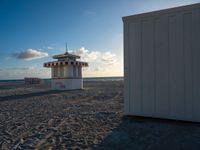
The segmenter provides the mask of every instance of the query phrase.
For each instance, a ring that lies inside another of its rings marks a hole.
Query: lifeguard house
[[[74,55],[69,53],[66,47],[66,52],[63,54],[55,55],[54,54],[53,59],[57,59],[57,61],[55,61],[44,63],[44,67],[51,68],[51,86],[52,90],[69,90],[82,89],[83,87],[82,68],[83,67],[87,67],[89,63],[85,62],[78,61],[75,59],[80,59],[80,56]]]

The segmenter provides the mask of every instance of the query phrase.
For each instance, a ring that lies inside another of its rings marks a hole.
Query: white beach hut
[[[125,114],[128,115],[143,116],[163,118],[192,121],[196,121],[200,122],[200,3],[191,5],[174,8],[131,16],[123,17],[124,27],[124,69],[125,91]]]
[[[89,63],[85,62],[78,61],[75,59],[79,59],[81,57],[76,55],[71,54],[66,51],[66,53],[58,55],[53,56],[54,59],[57,59],[57,61],[50,62],[44,63],[44,67],[52,68],[51,69],[51,86],[53,90],[67,90],[82,89],[83,87],[82,68],[83,67],[87,67]]]

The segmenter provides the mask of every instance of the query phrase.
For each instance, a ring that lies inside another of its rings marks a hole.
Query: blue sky
[[[124,16],[157,10],[200,2],[200,0],[1,0],[0,5],[0,79],[16,79],[23,78],[26,76],[35,76],[45,78],[50,78],[50,70],[42,67],[44,62],[52,60],[52,55],[62,53],[64,53],[65,43],[67,41],[69,50],[72,50],[83,56],[83,60],[89,61],[90,67],[84,71],[84,76],[123,76],[123,28],[122,17]],[[30,57],[25,58],[29,53]]]

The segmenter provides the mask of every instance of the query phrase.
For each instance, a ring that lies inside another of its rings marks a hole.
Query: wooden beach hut
[[[89,63],[85,62],[78,61],[75,59],[79,59],[81,57],[76,55],[71,54],[66,51],[66,53],[58,55],[53,56],[54,59],[57,59],[57,61],[55,61],[44,63],[44,67],[51,68],[51,86],[53,90],[67,90],[82,89],[83,87],[82,68],[83,67],[87,67]]]
[[[141,14],[131,16],[123,17],[124,27],[124,70],[125,90],[124,88],[125,96],[125,114],[128,115],[153,117],[191,121],[195,121],[200,122],[200,3],[191,5],[174,8]]]

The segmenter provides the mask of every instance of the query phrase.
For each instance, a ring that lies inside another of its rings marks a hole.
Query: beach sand
[[[136,150],[151,149],[200,149],[200,125],[197,123],[193,123],[165,120],[136,117],[123,117],[123,81],[109,81],[105,82],[101,81],[97,82],[84,82],[84,90],[66,91],[50,91],[50,84],[40,85],[6,84],[0,86],[0,149],[86,149],[132,149]]]

